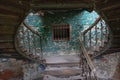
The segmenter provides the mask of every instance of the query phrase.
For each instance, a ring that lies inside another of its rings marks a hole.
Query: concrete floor
[[[29,80],[34,80],[34,79],[32,79],[34,77],[35,78],[36,74],[37,76],[37,77],[41,75],[41,71],[40,73],[38,69],[37,71],[38,64],[34,63],[29,63],[25,61],[20,60],[10,59],[7,60],[3,59],[5,60],[0,60],[0,80],[22,80],[24,79],[23,78],[23,77],[27,76],[28,78],[27,78],[23,80]],[[95,63],[97,78],[98,76],[99,80],[120,80],[120,52],[116,53],[105,55],[101,57],[99,57],[95,59],[94,60],[94,65]],[[59,56],[53,59],[53,57],[46,58],[48,63],[56,63],[60,62],[58,63],[64,62],[68,63],[71,62],[75,62],[79,61],[79,58],[75,56],[70,56],[64,57],[66,56],[62,57]],[[77,77],[79,76],[75,75],[68,77],[69,76],[65,77],[62,77],[62,78],[49,75],[47,73],[45,74],[44,75],[44,80],[72,80],[76,78],[79,78]],[[49,71],[49,69],[54,70],[56,69],[56,71],[61,69],[66,69],[65,72],[69,72],[69,70],[66,70],[70,68],[71,67],[65,67],[65,66],[61,68],[60,67],[56,68],[55,67],[53,68],[48,68]],[[78,67],[72,67],[72,69],[78,69]],[[11,74],[12,72],[12,75],[8,75],[10,72]],[[8,77],[10,78],[7,78],[6,74],[9,76]],[[42,80],[40,78],[38,79],[35,80]],[[6,79],[2,79],[4,78],[6,77]],[[31,78],[31,79],[29,79],[30,76]],[[2,76],[4,75],[5,77]],[[6,72],[7,70],[7,73]]]

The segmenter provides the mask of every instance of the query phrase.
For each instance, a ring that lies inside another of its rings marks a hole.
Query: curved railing
[[[86,46],[87,52],[88,50],[90,54],[94,57],[95,57],[99,55],[105,51],[107,47],[108,49],[110,40],[110,35],[109,31],[108,26],[107,27],[104,21],[103,21],[101,17],[98,17],[94,23],[88,28],[83,31],[82,32],[82,40],[84,43],[85,48]]]
[[[36,28],[36,31],[33,27],[29,26],[23,22],[20,26],[17,32],[16,36],[15,40],[16,38],[15,43],[17,51],[29,59],[33,61],[36,61],[41,63],[42,62],[43,64],[44,58],[43,60],[42,45],[42,38],[40,34],[37,30]]]

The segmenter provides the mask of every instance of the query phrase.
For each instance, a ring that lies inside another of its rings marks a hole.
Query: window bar
[[[40,58],[42,61],[43,57],[43,53],[42,44],[42,37],[39,37],[40,41],[40,54],[41,54]]]
[[[55,34],[55,30],[53,26],[52,31],[52,39],[54,42],[55,38],[55,36],[54,38]]]
[[[62,39],[62,34],[61,36],[62,32],[62,29],[60,25],[59,29],[60,33],[59,36],[61,41]],[[63,28],[63,25],[62,26]]]
[[[66,37],[68,41],[69,39],[69,24],[66,24],[67,26],[66,25],[67,37]]]
[[[52,30],[52,39],[54,42],[55,38],[55,29],[53,25]]]
[[[103,28],[102,19],[101,22],[101,46],[103,46]]]
[[[65,27],[66,26],[62,25],[62,39],[66,40],[65,35],[66,35],[65,32]]]
[[[59,41],[59,35],[58,37],[59,33],[59,28],[58,30],[57,26],[55,26],[55,32],[56,36],[55,36],[57,41],[58,39]]]
[[[68,40],[70,40],[70,25],[68,23],[68,30],[69,28],[68,33],[68,37],[69,35]]]
[[[60,24],[58,28],[57,26],[58,33],[59,31],[58,36],[58,40],[62,40],[61,39],[60,33],[61,35],[60,26],[61,28]]]
[[[63,25],[63,31],[62,29],[63,35],[63,39],[66,40],[67,40],[66,35],[66,25],[67,24]]]
[[[65,24],[64,29],[64,39],[67,40],[67,36],[66,38],[67,34],[67,24]]]
[[[22,36],[23,46],[25,49],[25,35],[24,37],[25,33],[24,30],[24,26],[22,26]]]
[[[96,40],[95,45],[97,45],[98,41],[97,30],[97,24],[95,27],[95,42]]]
[[[69,31],[70,27],[69,29],[69,24],[67,24],[67,29],[66,27],[67,33],[67,40],[69,40],[69,36],[70,38],[69,34],[70,36]]]
[[[55,41],[57,38],[56,33],[57,35],[56,31],[56,27],[54,26],[53,32],[54,30],[54,37],[53,35]]]
[[[55,37],[54,35],[56,41],[57,39],[58,41],[58,37],[59,31],[57,30],[57,26],[53,27],[55,28],[54,32],[55,30],[55,35],[54,33]]]

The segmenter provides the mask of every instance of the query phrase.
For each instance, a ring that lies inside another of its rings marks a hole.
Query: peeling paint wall
[[[86,28],[88,28],[96,19],[97,17],[98,19],[98,14],[94,11],[90,13],[86,11],[70,11],[60,12],[56,12],[46,11],[45,13],[44,11],[44,16],[34,15],[36,14],[31,13],[26,17],[25,21],[28,25],[33,26],[36,28],[38,28],[39,31],[44,37],[42,44],[43,46],[43,54],[48,56],[51,55],[57,55],[55,54],[63,55],[67,55],[65,54],[69,55],[70,53],[70,55],[74,54],[73,55],[78,53],[79,51],[80,46],[77,40],[79,36],[79,33]],[[52,25],[57,24],[66,24],[69,23],[70,25],[70,40],[66,42],[53,42],[52,39],[52,29],[51,31]]]

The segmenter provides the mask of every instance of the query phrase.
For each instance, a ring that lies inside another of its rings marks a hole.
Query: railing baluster
[[[91,36],[92,32],[91,34],[91,30],[90,29],[89,34],[90,46],[91,48],[91,38],[92,40]]]
[[[33,34],[33,39],[34,51],[34,55],[36,55],[36,41],[35,34]]]
[[[86,46],[86,37],[84,33],[83,36],[84,46]]]
[[[103,28],[102,19],[101,22],[101,46],[103,46]]]
[[[39,37],[40,39],[40,54],[41,54],[40,58],[42,61],[43,57],[43,54],[42,50],[43,52],[42,47],[42,39],[43,38]]]
[[[106,35],[105,33],[106,38],[107,43],[108,41],[108,29],[109,28],[105,27],[105,31]]]
[[[22,25],[21,29],[22,27],[22,32],[21,30],[22,34],[21,37],[22,35],[23,47],[25,47],[25,39],[24,35],[25,35],[24,31],[24,27]]]
[[[97,29],[97,24],[95,27],[95,42],[96,40],[95,45],[97,45],[98,41]]]
[[[30,48],[30,36],[28,28],[27,31],[27,35],[28,47],[28,51],[30,52],[31,51]]]

